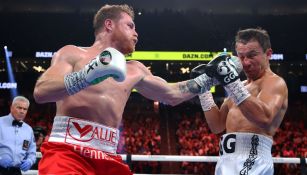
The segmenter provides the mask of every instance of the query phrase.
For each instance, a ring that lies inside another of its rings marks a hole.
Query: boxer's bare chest
[[[95,85],[90,86],[75,94],[63,100],[57,104],[57,113],[63,115],[71,116],[81,118],[108,125],[109,126],[117,127],[121,120],[124,109],[127,101],[129,97],[132,92],[134,86],[140,81],[142,76],[135,66],[131,65],[128,62],[127,67],[127,74],[126,78],[124,82],[116,82],[112,77],[108,78],[101,82]],[[77,67],[84,64],[83,62],[79,64]]]

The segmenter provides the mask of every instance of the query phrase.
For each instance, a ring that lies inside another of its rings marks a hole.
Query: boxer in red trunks
[[[121,122],[124,109],[131,92],[134,88],[145,97],[171,105],[175,105],[191,98],[212,86],[212,80],[205,74],[189,80],[170,84],[161,78],[153,75],[142,63],[135,61],[126,62],[124,55],[134,52],[138,37],[133,20],[134,14],[132,8],[126,5],[104,5],[96,14],[94,18],[95,41],[91,47],[78,47],[71,45],[66,45],[56,52],[51,61],[51,65],[47,70],[37,81],[33,95],[37,103],[56,102],[56,115],[49,140],[42,145],[41,150],[43,155],[38,167],[40,175],[49,174],[87,174],[99,174],[112,175],[131,174],[129,169],[116,154],[116,150],[119,134],[118,128]]]
[[[84,174],[88,175],[103,174],[131,174],[128,166],[122,162],[121,156],[115,154],[119,138],[119,130],[102,125],[97,123],[75,118],[64,116],[56,116],[54,120],[52,133],[49,138],[49,141],[42,146],[41,150],[43,154],[43,158],[40,162],[39,167],[39,174]]]

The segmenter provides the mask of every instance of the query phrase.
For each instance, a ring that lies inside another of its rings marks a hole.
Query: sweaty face
[[[115,26],[112,32],[113,32],[113,41],[118,49],[124,54],[132,53],[135,49],[135,46],[138,40],[138,34],[137,34],[135,29],[135,25],[132,19],[128,14],[124,13],[122,13],[122,15],[121,19],[116,22],[115,21]]]
[[[264,52],[263,51],[261,47],[257,41],[251,41],[245,44],[240,42],[236,43],[236,49],[237,55],[240,59],[243,66],[243,69],[248,79],[256,80],[257,79],[261,76],[262,76],[269,64],[268,65],[268,60],[270,59],[272,52],[271,48],[266,50],[268,51]]]
[[[19,121],[24,119],[27,113],[28,109],[28,103],[27,103],[23,101],[16,101],[13,105],[12,103],[11,109],[11,113],[16,120],[20,120]]]

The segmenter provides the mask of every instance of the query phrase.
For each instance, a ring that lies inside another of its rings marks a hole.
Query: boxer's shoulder
[[[134,60],[130,60],[132,61],[127,61],[127,68],[134,71],[134,72],[136,71],[142,74],[146,73],[150,73],[149,67],[147,67],[142,63],[138,61]]]
[[[264,87],[262,88],[267,88],[268,86],[268,84],[274,84],[273,87],[276,87],[281,88],[286,87],[286,83],[283,78],[276,74],[272,72],[268,73],[267,73],[262,76],[258,81],[259,86]]]
[[[87,52],[85,48],[78,47],[73,45],[67,45],[61,48],[53,55],[52,62],[65,61],[65,62],[74,63],[82,59],[86,58]]]
[[[57,51],[57,54],[75,54],[86,53],[88,50],[88,48],[84,47],[80,47],[73,45],[66,45],[64,46]]]
[[[129,60],[128,62],[127,60],[127,65],[131,66],[140,67],[144,66],[144,64],[139,61],[135,60]]]

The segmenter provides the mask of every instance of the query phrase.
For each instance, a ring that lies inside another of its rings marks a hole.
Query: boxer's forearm
[[[212,133],[217,134],[218,134],[224,131],[226,127],[226,117],[223,117],[219,110],[217,106],[213,106],[209,111],[205,111],[204,114],[205,117],[209,127]]]
[[[255,97],[250,96],[250,97],[245,100],[238,106],[245,117],[250,121],[256,125],[261,128],[267,128],[271,126],[272,118],[274,117],[269,117],[272,115],[268,108],[265,104]]]
[[[186,81],[174,83],[169,83],[163,79],[157,76],[152,76],[154,75],[150,74],[146,76],[134,87],[138,90],[138,92],[147,98],[161,102],[170,105],[174,106],[192,98],[197,95],[197,94],[190,91],[187,85]]]
[[[52,76],[43,75],[43,76],[39,78],[35,86],[34,92],[33,95],[36,102],[39,103],[54,102],[64,98],[65,97],[69,96],[68,95],[66,88],[64,84],[64,77],[58,76],[59,75],[55,76],[51,77]]]

